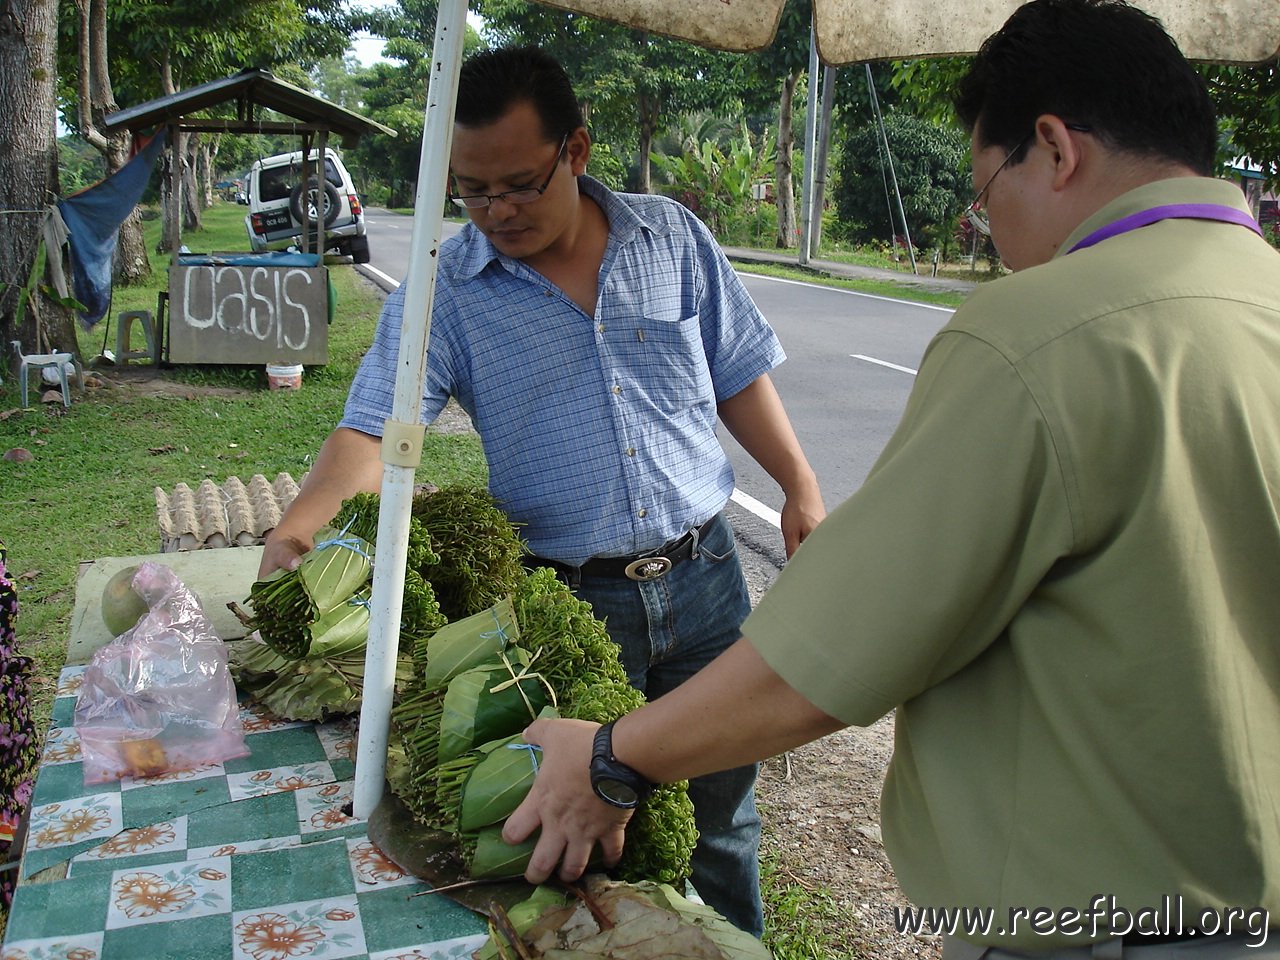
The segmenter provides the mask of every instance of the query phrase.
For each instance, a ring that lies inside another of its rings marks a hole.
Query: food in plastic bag
[[[180,771],[247,755],[234,686],[227,664],[227,650],[195,596],[169,567],[144,561],[133,578],[133,589],[147,601],[148,612],[131,628],[95,653],[84,675],[73,721],[81,741],[85,784],[98,783],[126,776],[144,777]]]

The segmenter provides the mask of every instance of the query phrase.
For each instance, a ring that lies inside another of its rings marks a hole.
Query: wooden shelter
[[[324,222],[302,222],[302,254],[313,253],[314,265],[241,257],[236,260],[188,260],[180,254],[182,165],[174,161],[170,171],[169,237],[173,237],[168,297],[170,324],[179,323],[167,341],[169,361],[251,363],[265,362],[322,363],[327,361],[326,325],[313,319],[329,312],[327,272],[320,257],[326,247]],[[395,137],[396,131],[275,77],[270,71],[251,67],[235,75],[199,85],[112,113],[102,121],[107,134],[123,131],[140,132],[166,126],[173,157],[182,156],[182,134],[196,132],[246,134],[295,134],[301,138],[302,182],[309,182],[313,151],[322,164],[331,134],[339,137],[342,147],[353,148],[364,135],[380,133]],[[214,110],[231,103],[234,117],[194,116]],[[156,335],[163,337],[163,315],[155,323]],[[158,313],[163,314],[164,294]]]

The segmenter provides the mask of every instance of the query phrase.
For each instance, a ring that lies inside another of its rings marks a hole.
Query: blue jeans
[[[632,684],[652,700],[680,685],[740,637],[740,627],[751,607],[730,524],[721,513],[706,528],[693,556],[656,581],[638,582],[623,578],[583,577],[577,592],[606,623],[610,637],[621,646],[622,660]],[[736,926],[758,937],[764,931],[757,864],[761,827],[754,801],[755,764],[692,780],[689,789],[700,837],[692,860],[692,882],[701,897]]]

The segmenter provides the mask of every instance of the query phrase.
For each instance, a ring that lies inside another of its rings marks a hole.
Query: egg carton
[[[207,477],[194,490],[185,483],[178,483],[171,493],[155,487],[155,495],[163,553],[263,544],[266,536],[278,524],[282,514],[297,495],[299,486],[288,473],[280,472],[272,482],[259,473],[252,476],[247,484],[237,477],[230,477],[220,486]]]

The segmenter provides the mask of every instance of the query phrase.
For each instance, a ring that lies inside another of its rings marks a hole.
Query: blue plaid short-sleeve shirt
[[[780,344],[704,225],[685,208],[664,197],[613,193],[592,178],[582,176],[579,189],[602,208],[610,224],[594,316],[590,316],[540,273],[500,253],[470,224],[441,248],[421,419],[430,424],[452,395],[468,413],[481,437],[489,466],[489,489],[516,522],[535,554],[577,565],[592,556],[622,556],[650,550],[700,524],[723,507],[734,487],[733,470],[716,437],[717,403],[734,395],[785,359]],[[403,286],[387,299],[373,344],[353,381],[341,426],[380,437],[391,410],[404,297]]]

